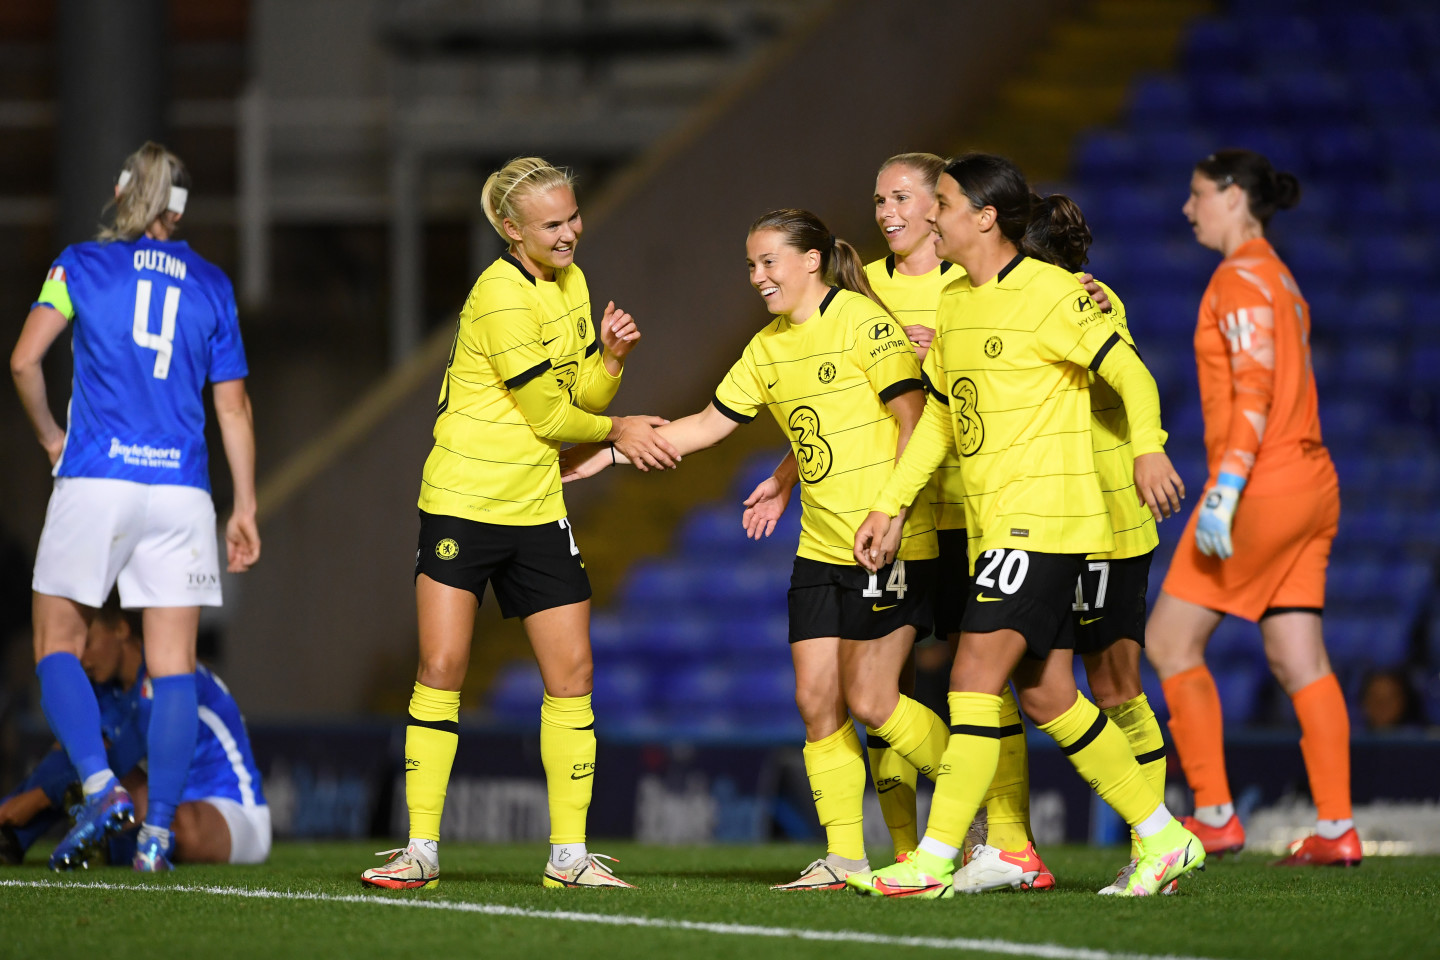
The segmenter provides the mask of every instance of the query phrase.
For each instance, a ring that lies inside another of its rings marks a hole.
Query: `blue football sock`
[[[197,740],[198,718],[195,673],[152,678],[153,704],[147,737],[149,797],[145,819],[147,825],[166,829],[170,827],[184,787]]]
[[[41,687],[41,707],[52,731],[65,750],[82,781],[108,768],[101,728],[100,712],[93,688],[77,657],[67,651],[47,655],[38,662],[36,671]]]

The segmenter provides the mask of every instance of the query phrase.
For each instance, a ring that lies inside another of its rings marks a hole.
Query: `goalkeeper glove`
[[[1246,484],[1246,479],[1234,474],[1222,472],[1214,486],[1207,490],[1200,510],[1195,533],[1197,546],[1203,554],[1225,560],[1233,555],[1231,531],[1235,511],[1240,493]]]

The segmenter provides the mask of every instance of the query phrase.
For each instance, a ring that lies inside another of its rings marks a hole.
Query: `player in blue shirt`
[[[267,858],[271,840],[270,816],[240,710],[220,680],[202,665],[197,668],[199,735],[173,825],[176,858],[188,862],[260,863]],[[92,622],[82,663],[95,689],[110,768],[118,772],[139,808],[143,808],[148,783],[143,766],[151,704],[141,648],[139,618],[108,602]],[[0,862],[19,863],[30,846],[63,817],[65,794],[78,778],[63,749],[48,753],[16,790],[0,804]],[[128,831],[110,839],[110,863],[128,861],[135,853],[135,833]],[[95,851],[84,850],[82,860]]]
[[[42,709],[81,779],[86,801],[75,826],[57,848],[50,866],[68,870],[84,848],[133,820],[133,804],[106,761],[96,697],[80,664],[88,623],[117,583],[123,607],[144,609],[145,654],[152,678],[155,722],[148,727],[149,805],[134,863],[136,870],[168,870],[167,842],[197,734],[195,646],[200,607],[221,604],[214,512],[208,479],[203,388],[208,379],[233,481],[235,507],[226,527],[228,570],[245,571],[259,558],[260,542],[255,520],[254,441],[250,403],[244,385],[247,369],[231,284],[223,273],[173,237],[186,203],[188,177],[180,160],[159,144],[147,143],[127,159],[116,186],[114,223],[101,230],[97,240],[67,247],[52,265],[11,357],[11,370],[24,408],[54,468],[55,483],[41,536],[32,584],[35,643]],[[52,344],[73,323],[74,374],[66,428],[59,427],[48,405],[41,361]]]

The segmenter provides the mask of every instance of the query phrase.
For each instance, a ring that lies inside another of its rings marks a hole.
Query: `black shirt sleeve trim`
[[[909,378],[895,383],[881,390],[878,395],[881,401],[887,404],[900,395],[917,390],[923,390],[926,386],[921,379]]]
[[[588,358],[592,356],[602,348],[598,338],[588,345],[585,352],[585,357]]]
[[[729,419],[739,424],[747,424],[753,420],[754,416],[746,416],[731,409],[719,400],[717,396],[712,398],[712,403],[718,411]]]
[[[1096,354],[1088,366],[1090,370],[1097,373],[1109,352],[1114,348],[1116,344],[1123,342],[1118,332],[1111,334]]]
[[[551,361],[547,359],[540,363],[506,380],[505,385],[512,391],[522,386],[551,369]]]
[[[949,398],[941,391],[936,388],[926,373],[922,372],[922,383],[925,390],[934,398],[949,407]]]
[[[892,253],[885,258],[885,264],[888,276],[893,277],[896,264],[896,256]]]
[[[818,314],[823,314],[838,293],[840,288],[832,286],[826,296],[822,301],[817,311]]]
[[[1026,257],[1022,254],[1017,254],[1009,263],[998,272],[996,279],[997,283],[1003,281]]]
[[[521,275],[534,286],[536,285],[536,280],[515,257],[507,250],[501,253],[500,259],[509,263],[515,267]]]
[[[940,272],[943,276],[954,264],[947,260],[942,260],[940,267]]]

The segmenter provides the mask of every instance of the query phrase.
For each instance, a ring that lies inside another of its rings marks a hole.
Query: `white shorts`
[[[64,477],[55,480],[37,553],[32,586],[36,593],[64,597],[94,608],[102,605],[117,582],[123,608],[221,606],[215,509],[208,492],[189,486],[143,484],[116,479]]]
[[[272,838],[271,816],[268,805],[246,806],[232,799],[223,797],[206,797],[199,801],[210,805],[218,811],[224,819],[229,831],[231,844],[229,864],[259,864],[266,861],[271,848]]]

